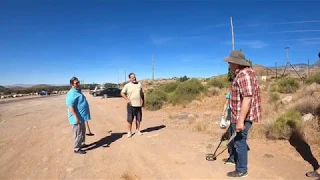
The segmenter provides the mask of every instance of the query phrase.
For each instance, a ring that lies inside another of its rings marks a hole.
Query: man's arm
[[[125,85],[122,90],[121,92],[121,96],[128,102],[126,103],[130,103],[130,101],[127,97],[126,95],[127,91],[127,85]]]
[[[223,108],[222,115],[223,117],[226,113],[226,111],[229,101],[229,99],[227,99],[225,103]]]
[[[80,122],[78,115],[76,112],[74,106],[75,108],[76,102],[76,97],[75,97],[72,95],[68,95],[66,99],[66,104],[68,107],[68,108],[72,114],[75,118],[76,122],[76,124],[79,124]]]
[[[245,118],[246,118],[249,111],[252,99],[253,91],[253,86],[251,78],[248,74],[246,74],[242,76],[244,77],[239,78],[238,83],[240,90],[240,92],[243,98],[242,102],[241,107],[239,118],[237,122],[237,127],[236,129],[241,131],[242,130],[243,130]]]
[[[71,113],[72,113],[76,120],[76,124],[79,124],[80,122],[79,118],[76,112],[74,107],[72,106],[70,106],[68,107]]]
[[[140,94],[142,101],[142,107],[144,107],[145,102],[145,98],[142,86],[141,89]]]

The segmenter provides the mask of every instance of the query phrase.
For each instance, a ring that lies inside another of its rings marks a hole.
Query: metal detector
[[[221,138],[220,142],[215,151],[213,154],[206,154],[206,160],[211,161],[215,161],[219,155],[223,153],[224,151],[228,149],[228,145],[229,145],[232,140],[233,142],[233,140],[236,136],[237,135],[237,131],[235,131],[229,139],[226,145],[226,148],[222,150],[219,154],[216,155],[216,153],[220,146],[223,140],[223,138]],[[231,125],[232,124],[230,124],[227,130],[228,132],[229,130],[229,129]],[[242,128],[245,129],[245,126]]]
[[[226,148],[218,154],[216,155],[217,150],[218,150],[222,142],[222,138],[214,153],[212,154],[207,154],[206,156],[206,160],[211,161],[215,161],[217,159],[217,155],[218,156],[224,152],[224,151],[228,149],[228,146],[232,140],[236,137],[237,132],[234,132],[233,134],[228,141],[226,145]]]
[[[90,136],[94,136],[93,132],[92,134],[89,127],[88,121],[86,121],[87,126],[89,131],[90,132],[85,135]]]

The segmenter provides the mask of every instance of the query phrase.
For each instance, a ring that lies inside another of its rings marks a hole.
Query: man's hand
[[[76,124],[80,124],[80,121],[74,107],[72,106],[70,106],[69,109],[71,113],[72,113],[75,118],[76,122]]]
[[[131,101],[128,99],[126,99],[127,103],[130,104],[131,104]]]
[[[142,101],[142,106],[143,108],[145,104],[143,100]]]
[[[239,132],[245,129],[244,122],[242,122],[238,121],[236,125],[236,132]]]

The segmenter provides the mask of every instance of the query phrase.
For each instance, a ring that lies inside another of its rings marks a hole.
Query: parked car
[[[38,95],[50,95],[51,93],[47,91],[40,91],[39,90]]]
[[[96,96],[98,94],[103,90],[106,88],[102,86],[95,86],[95,88],[90,88],[89,94],[92,95]]]
[[[121,89],[117,88],[107,88],[100,91],[97,91],[92,93],[93,96],[104,96],[104,98],[113,97],[121,97]]]

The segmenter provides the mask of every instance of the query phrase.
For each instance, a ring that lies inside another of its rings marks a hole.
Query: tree
[[[251,68],[252,66],[252,61],[250,60],[246,60],[250,65]]]
[[[229,65],[228,70],[228,81],[231,82],[232,82],[234,78],[234,74]]]
[[[182,82],[189,80],[190,78],[189,79],[186,75],[184,76],[179,78],[179,81]]]

